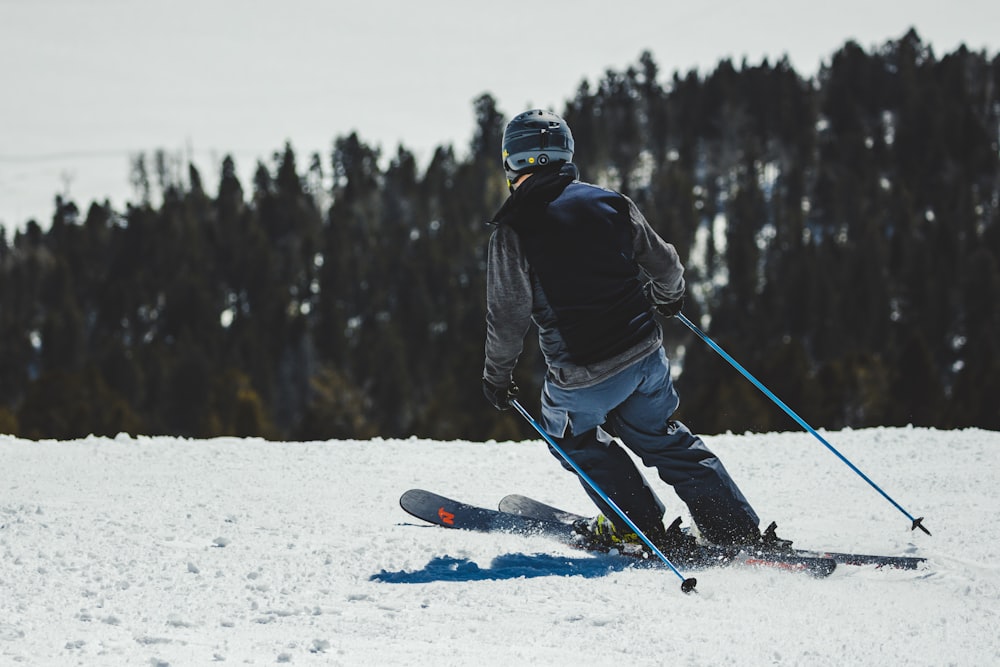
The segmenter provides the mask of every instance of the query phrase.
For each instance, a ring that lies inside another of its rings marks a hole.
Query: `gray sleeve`
[[[629,207],[630,219],[633,227],[632,231],[633,245],[636,260],[648,280],[648,294],[654,303],[660,304],[673,302],[682,297],[685,291],[684,268],[673,245],[663,240],[652,228],[632,200],[626,197]]]
[[[532,289],[528,263],[521,253],[518,235],[509,227],[499,226],[490,238],[487,261],[487,304],[484,378],[494,384],[502,386],[511,380],[511,375],[523,348],[524,338],[530,326],[532,306]]]

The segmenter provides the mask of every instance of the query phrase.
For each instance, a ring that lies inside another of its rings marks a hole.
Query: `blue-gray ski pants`
[[[662,529],[664,508],[629,456],[608,434],[616,436],[648,466],[656,469],[661,479],[670,485],[688,508],[693,519],[704,536],[713,542],[723,544],[758,536],[758,517],[722,464],[701,439],[679,422],[669,419],[680,403],[670,377],[669,364],[663,348],[659,349],[611,377],[591,387],[568,389],[559,387],[547,379],[544,383],[542,401],[542,425],[564,450],[630,518],[642,531]],[[584,482],[584,488],[603,513],[614,521],[618,515]]]

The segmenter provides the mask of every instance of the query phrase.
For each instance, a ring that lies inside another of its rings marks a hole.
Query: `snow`
[[[1000,433],[979,430],[943,431],[914,428],[881,428],[825,433],[825,437],[914,515],[924,515],[933,536],[910,532],[907,519],[806,433],[724,435],[707,437],[765,521],[778,520],[780,532],[801,546],[927,557],[917,572],[842,566],[829,578],[732,568],[698,571],[698,594],[684,595],[675,576],[665,569],[624,568],[540,538],[476,534],[425,526],[399,509],[397,499],[407,488],[420,487],[490,507],[507,493],[523,493],[580,513],[592,513],[585,495],[539,441],[508,443],[433,442],[422,439],[288,443],[224,438],[202,441],[162,437],[89,438],[70,442],[33,442],[0,435],[0,665],[201,665],[219,661],[236,664],[387,665],[980,665],[1000,663],[1000,554],[997,473],[1000,469]],[[684,514],[675,496],[657,480],[671,515]]]

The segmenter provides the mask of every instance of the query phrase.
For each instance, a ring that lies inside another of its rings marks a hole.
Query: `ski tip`
[[[401,494],[400,499],[399,498],[400,505],[404,506],[408,503],[428,493],[420,489],[410,489]]]
[[[697,582],[696,578],[690,577],[683,580],[681,587],[682,592],[686,593],[697,592],[695,589]]]
[[[912,528],[911,526],[911,531],[919,528],[926,534],[930,536],[931,534],[929,530],[922,524],[924,517],[919,517],[913,521]]]

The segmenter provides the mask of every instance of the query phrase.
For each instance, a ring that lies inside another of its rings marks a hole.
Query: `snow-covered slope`
[[[824,581],[776,571],[712,570],[697,573],[699,595],[682,595],[675,577],[665,570],[609,569],[607,563],[538,538],[474,534],[421,526],[398,508],[397,497],[409,487],[423,487],[487,507],[514,491],[584,513],[592,512],[582,491],[539,442],[487,443],[377,440],[360,442],[282,443],[232,439],[202,441],[144,437],[36,443],[0,436],[0,665],[199,665],[220,661],[237,664],[392,665],[907,665],[980,665],[1000,663],[1000,518],[1000,434],[981,430],[947,431],[906,428],[827,433],[831,442],[915,515],[924,515],[933,537],[911,532],[905,518],[806,433],[707,437],[765,521],[778,520],[780,532],[799,546],[927,556],[927,566],[914,573],[842,566]],[[684,514],[668,487],[655,482],[672,514]]]

